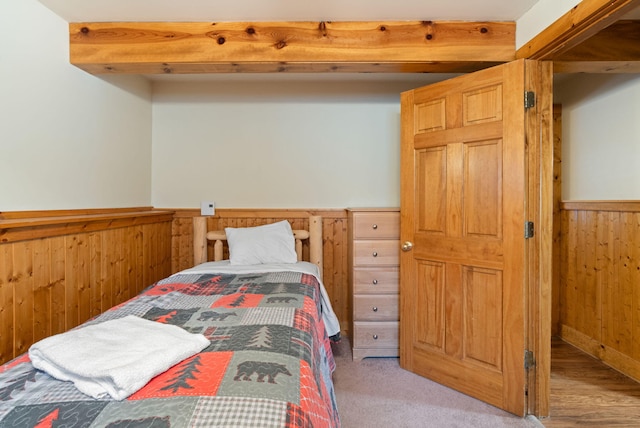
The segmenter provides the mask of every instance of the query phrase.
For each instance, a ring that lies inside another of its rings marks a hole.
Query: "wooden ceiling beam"
[[[407,21],[397,22],[278,22],[260,23],[238,22],[180,22],[113,22],[73,23],[69,24],[70,38],[70,63],[92,74],[116,73],[145,74],[173,73],[177,74],[250,72],[423,72],[456,73],[470,72],[515,59],[515,22]]]

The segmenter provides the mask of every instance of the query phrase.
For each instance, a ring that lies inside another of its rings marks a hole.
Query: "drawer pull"
[[[375,279],[372,281],[373,285],[377,285],[378,284],[378,280],[376,279]]]
[[[377,334],[373,334],[373,336],[372,336],[374,340],[377,340],[378,339],[378,335]]]
[[[377,224],[373,224],[372,227],[373,230],[377,230],[378,226]]]
[[[377,257],[378,255],[378,253],[377,252],[373,252],[372,255],[373,257]]]
[[[372,309],[373,312],[377,312],[378,310],[378,308],[374,306]]]

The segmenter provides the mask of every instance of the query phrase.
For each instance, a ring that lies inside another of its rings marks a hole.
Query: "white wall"
[[[304,207],[391,206],[399,204],[399,92],[446,76],[421,76],[417,79],[382,83],[372,79],[362,81],[298,78],[288,82],[273,76],[253,83],[240,79],[195,84],[171,81],[151,83],[140,77],[94,77],[68,64],[68,24],[35,0],[1,0],[0,13],[0,211],[113,207],[149,205],[160,207],[198,207],[200,200],[213,200],[221,207]],[[640,83],[636,76],[592,76],[578,75],[557,86],[556,101],[564,103],[564,199],[640,199],[639,115]],[[542,0],[518,23],[519,28],[536,21],[540,31],[577,2],[573,0]]]
[[[566,200],[640,200],[640,76],[633,74],[611,75],[606,74],[596,75],[579,74],[563,76],[556,80],[554,94],[554,102],[562,104],[563,147],[562,154],[562,197]]]
[[[0,8],[0,211],[141,206],[150,205],[151,183],[151,84],[140,77],[97,78],[71,66],[68,60],[68,24],[35,0],[1,0]]]
[[[425,79],[434,80],[435,75],[402,82],[314,80],[310,78],[290,81],[266,76],[264,81],[238,80],[193,83],[167,82],[154,83],[153,95],[153,205],[166,208],[198,207],[201,200],[214,200],[218,207],[249,208],[341,208],[353,206],[399,206],[399,190],[400,92],[423,84]]]

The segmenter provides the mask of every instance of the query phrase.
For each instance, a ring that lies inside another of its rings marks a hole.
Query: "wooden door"
[[[526,135],[536,135],[531,123],[526,123],[525,95],[527,82],[537,77],[526,68],[537,62],[520,60],[403,93],[401,97],[402,140],[401,145],[401,269],[400,362],[402,367],[520,416],[527,413],[525,355],[529,331],[528,307],[530,250],[525,234],[525,222],[540,209],[536,202],[529,207],[528,159]]]

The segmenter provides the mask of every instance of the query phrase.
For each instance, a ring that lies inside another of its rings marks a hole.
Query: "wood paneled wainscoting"
[[[146,207],[138,208],[54,211],[0,212],[0,364],[27,351],[30,345],[45,337],[65,331],[132,297],[156,281],[193,265],[193,217],[201,215],[199,210],[159,210]],[[294,228],[307,229],[309,215],[321,215],[323,219],[323,252],[324,264],[323,281],[345,334],[351,319],[348,295],[347,224],[346,210],[292,210],[218,209],[215,216],[207,219],[209,229],[254,226],[281,220],[289,220]]]
[[[251,227],[288,219],[294,229],[307,229],[309,215],[321,215],[323,219],[323,257],[324,263],[323,282],[330,298],[334,310],[340,322],[343,333],[348,335],[348,329],[351,319],[348,294],[348,250],[347,213],[345,209],[325,210],[267,209],[216,209],[215,216],[207,218],[207,230],[222,229],[226,227]],[[193,266],[193,217],[201,215],[199,210],[176,209],[173,225],[172,257],[171,264],[173,273]],[[303,248],[304,258],[308,257],[309,248],[307,244]],[[213,260],[213,248],[210,244],[209,249],[209,260]]]
[[[146,207],[121,209],[20,212],[0,212],[0,362],[5,362],[27,351],[30,345],[45,337],[65,331],[136,295],[149,285],[171,273],[171,246],[173,211],[155,210]]]
[[[560,270],[558,289],[559,305],[559,332],[562,339],[601,360],[606,364],[636,380],[640,380],[640,201],[598,201],[594,202],[565,202],[561,204]]]

